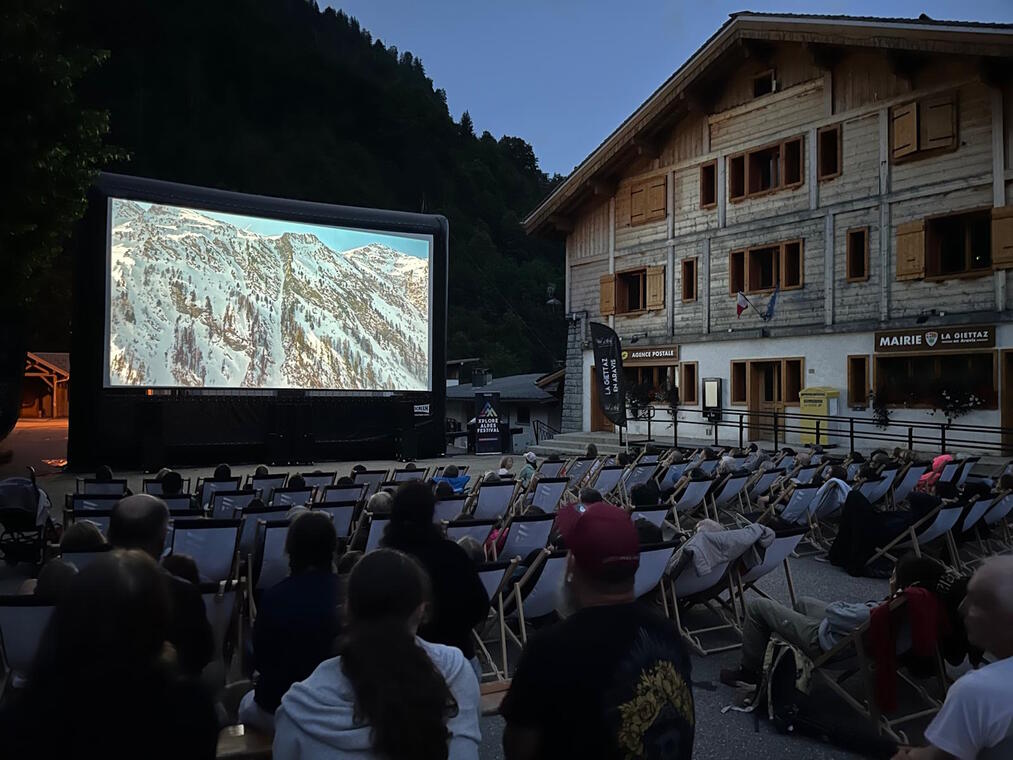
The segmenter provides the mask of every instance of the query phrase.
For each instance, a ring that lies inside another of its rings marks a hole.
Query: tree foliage
[[[456,124],[448,112],[445,93],[435,88],[419,57],[384,44],[343,13],[300,0],[81,0],[78,24],[81,43],[111,51],[109,59],[85,84],[88,104],[111,113],[111,142],[130,151],[131,161],[112,161],[108,168],[138,175],[254,193],[336,203],[446,214],[450,223],[449,356],[481,356],[499,374],[548,369],[562,356],[565,328],[561,315],[549,313],[545,303],[549,283],[562,290],[562,246],[524,236],[519,222],[557,182],[540,171],[531,146],[517,137],[475,136],[469,117]]]

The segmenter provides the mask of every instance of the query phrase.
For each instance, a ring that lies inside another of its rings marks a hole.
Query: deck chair
[[[457,516],[465,512],[468,498],[467,495],[462,494],[439,499],[435,504],[434,513],[434,522],[450,522],[457,518]]]
[[[266,506],[257,508],[245,508],[236,517],[242,521],[242,526],[240,534],[240,553],[242,558],[248,558],[255,550],[257,521],[264,521],[281,520],[287,517],[288,507],[278,507]]]
[[[447,465],[439,465],[434,468],[432,476],[434,479],[442,477]],[[459,465],[458,468],[459,475],[463,476],[469,471],[469,465]]]
[[[320,501],[329,502],[340,502],[351,501],[360,502],[364,501],[368,484],[362,483],[351,485],[333,485],[324,487]]]
[[[634,487],[648,482],[655,474],[658,468],[656,464],[638,464],[632,466],[621,482],[621,489],[626,496]]]
[[[378,518],[372,517],[370,522],[365,551],[367,553],[379,548],[384,533],[387,526],[390,522],[390,518]]]
[[[12,679],[17,683],[21,682],[31,670],[41,639],[55,608],[52,602],[42,600],[32,595],[2,595],[0,599],[0,647],[5,665],[5,676]]]
[[[703,472],[709,475],[713,475],[714,474],[719,463],[719,459],[714,459],[712,460],[704,460],[697,465]]]
[[[274,520],[268,521],[258,520],[257,527],[255,562],[256,589],[260,591],[272,587],[289,575],[288,557],[284,549],[290,520]]]
[[[70,505],[72,513],[84,512],[96,510],[106,510],[110,511],[123,496],[105,494],[97,495],[79,494],[75,493],[70,496]]]
[[[304,506],[310,504],[313,499],[313,489],[309,487],[302,488],[276,488],[272,493],[272,497],[269,503],[273,506]]]
[[[225,641],[237,609],[237,597],[239,593],[239,580],[232,580],[219,583],[200,583],[200,590],[207,618],[211,627],[214,645],[213,658],[225,662]]]
[[[170,511],[187,510],[192,511],[195,515],[203,513],[193,509],[193,497],[187,493],[170,496],[163,495],[159,497],[163,500]]]
[[[620,466],[604,466],[598,470],[593,480],[590,485],[601,493],[604,499],[617,488],[626,469]]]
[[[688,463],[682,462],[669,465],[658,478],[659,488],[663,491],[667,488],[673,488],[688,467]]]
[[[111,519],[112,509],[105,509],[103,510],[94,510],[72,511],[69,516],[70,518],[70,523],[81,521],[86,521],[95,524],[104,535],[108,535],[109,524]]]
[[[906,714],[899,714],[894,717],[884,715],[877,702],[875,691],[875,664],[870,655],[867,639],[870,623],[866,622],[850,635],[844,638],[832,649],[812,661],[812,676],[830,688],[852,709],[871,723],[881,733],[902,744],[910,743],[905,733],[897,728],[901,724],[934,715],[943,704],[899,667],[897,672],[898,677],[911,687],[926,707]],[[907,616],[906,598],[900,595],[887,602],[891,617],[898,616],[894,625],[898,631],[898,654],[903,654],[904,641],[911,638],[903,633],[910,630],[910,622]],[[935,658],[935,676],[944,694],[947,682],[942,660],[937,650]],[[861,684],[861,695],[858,699],[844,685],[857,674]]]
[[[848,465],[847,470],[847,479],[849,482],[854,480],[861,468],[861,463],[853,462]]]
[[[690,480],[686,485],[678,499],[673,498],[675,524],[677,528],[681,530],[680,515],[690,515],[702,507],[706,515],[706,498],[711,488],[714,484],[712,480],[702,480],[694,481]]]
[[[163,493],[162,480],[145,478],[142,482],[142,492],[151,495],[162,497]],[[190,477],[182,478],[182,492],[187,493],[190,491],[191,481]]]
[[[870,504],[874,505],[884,498],[889,491],[892,484],[891,478],[881,476],[877,479],[871,479],[862,483],[858,491],[868,500]]]
[[[496,523],[496,520],[488,519],[490,520],[462,520],[454,522],[449,522],[446,528],[446,534],[448,539],[456,542],[462,538],[468,536],[483,544],[485,543]]]
[[[749,489],[747,495],[750,502],[755,498],[765,495],[777,479],[785,474],[785,469],[773,469],[763,472],[753,485]]]
[[[117,479],[106,481],[100,481],[93,479],[83,479],[77,483],[77,493],[94,496],[101,495],[116,496],[121,497],[125,495],[127,488],[127,479]]]
[[[533,488],[531,506],[536,507],[547,513],[555,512],[568,485],[568,480],[564,478],[558,478],[550,479],[546,478],[538,481]]]
[[[901,477],[899,481],[893,484],[890,491],[893,503],[895,504],[907,498],[914,489],[922,475],[924,475],[927,469],[927,465],[920,463],[912,463]]]
[[[319,500],[323,500],[323,493],[324,489],[333,485],[336,477],[336,472],[332,472],[318,473],[300,473],[306,486],[314,489],[315,497]]]
[[[477,494],[474,498],[474,505],[471,516],[476,520],[498,519],[506,513],[512,502],[516,488],[516,484],[511,482],[503,483],[486,483],[479,486]]]
[[[923,549],[938,539],[944,539],[954,568],[959,568],[960,565],[951,531],[956,525],[963,511],[962,506],[940,506],[918,521],[874,553],[865,564],[869,565],[884,556],[895,562],[897,558],[890,551],[912,549],[917,556],[921,556]]]
[[[655,507],[651,506],[636,507],[631,510],[630,515],[632,520],[643,519],[647,520],[658,527],[662,527],[665,519],[671,511],[671,507],[667,504]]]
[[[527,643],[527,620],[539,618],[554,612],[559,599],[559,590],[566,570],[567,552],[543,549],[514,586],[507,617],[516,617],[518,630],[516,634],[505,624],[502,631],[522,649]]]
[[[810,484],[815,474],[821,470],[824,465],[817,463],[800,468],[798,472],[792,477],[800,484]]]
[[[783,567],[791,604],[794,608],[796,598],[793,580],[788,560],[805,536],[806,530],[801,528],[782,532],[777,534],[773,542],[763,550],[761,562],[736,568],[735,583],[743,620],[746,613],[745,592],[751,589],[765,598],[770,598],[767,594],[756,587],[756,583],[765,576],[776,570],[779,565]]]
[[[349,536],[350,528],[357,504],[355,501],[345,501],[343,502],[336,501],[332,502],[320,502],[314,503],[310,508],[314,511],[326,512],[331,515],[332,521],[338,537],[343,538]]]
[[[735,643],[706,648],[701,637],[705,634],[726,630],[734,631],[738,635],[739,625],[734,607],[729,611],[720,599],[720,594],[726,590],[730,597],[734,594],[730,570],[732,564],[739,559],[740,555],[728,558],[712,567],[711,571],[703,576],[698,576],[691,561],[682,562],[669,574],[669,586],[672,614],[678,631],[689,646],[701,656],[734,649],[741,646],[741,640]],[[701,604],[723,621],[715,625],[691,628],[683,621],[686,611]]]
[[[240,544],[240,520],[179,519],[174,521],[172,541],[170,545],[170,553],[186,554],[194,559],[202,580],[218,582],[235,577],[236,561]]]
[[[285,487],[288,479],[288,473],[276,473],[263,476],[258,476],[252,475],[247,477],[246,488],[251,488],[258,492],[259,496],[265,503],[269,503],[275,490],[280,489]]]
[[[796,456],[791,454],[785,454],[774,462],[776,467],[790,472],[794,467],[796,462]]]
[[[95,560],[112,550],[112,546],[107,544],[104,547],[92,550],[63,550],[61,553],[61,559],[66,562],[73,565],[80,573]]]
[[[559,476],[566,463],[565,461],[555,461],[543,460],[538,469],[537,472],[540,478],[543,477],[554,478]]]
[[[644,453],[637,459],[637,464],[652,464],[657,465],[659,461],[659,454],[650,454]]]
[[[667,565],[681,541],[669,541],[641,546],[639,563],[634,578],[634,595],[638,599],[660,586],[662,603],[666,617],[670,615],[666,591],[662,582]]]
[[[490,675],[499,680],[505,680],[508,676],[508,668],[507,637],[504,632],[504,596],[510,588],[519,560],[515,558],[508,561],[487,562],[477,567],[479,578],[487,593],[490,603],[490,611],[485,621],[479,624],[472,633],[478,650],[479,661],[486,660],[491,670],[482,669],[480,679]],[[498,666],[488,647],[498,642],[500,650],[500,662]],[[498,625],[498,635],[495,642],[487,637]]]
[[[216,491],[212,496],[209,516],[214,519],[235,519],[257,496],[257,491],[251,489],[243,491]]]
[[[358,484],[365,484],[366,488],[362,498],[366,499],[378,490],[380,484],[388,480],[388,470],[365,470],[353,474],[353,481]]]
[[[393,472],[392,482],[399,483],[408,482],[418,480],[425,480],[428,472],[428,468],[416,469],[395,469]]]
[[[546,547],[555,518],[554,514],[518,516],[511,519],[508,524],[509,528],[503,547],[497,554],[497,558],[509,559],[515,557],[525,557],[533,551]]]
[[[959,471],[963,464],[963,461],[953,460],[944,464],[936,484],[941,483],[954,481],[957,476]]]
[[[790,498],[779,515],[780,519],[786,523],[793,525],[808,525],[815,496],[820,487],[813,485],[800,485],[795,487]]]
[[[969,543],[965,542],[962,548],[970,555],[971,559],[967,564],[974,564],[982,561],[995,553],[1000,553],[1010,550],[1009,531],[1006,519],[1013,510],[1013,493],[1000,494],[995,499],[977,500],[969,511],[962,532],[973,529],[977,550],[972,549]],[[983,502],[987,502],[985,510],[972,524],[975,509]],[[997,528],[1001,535],[1000,539],[983,535],[983,531],[989,531]]]
[[[711,502],[714,512],[714,520],[719,521],[720,511],[729,509],[733,503],[737,503],[741,509],[745,502],[748,506],[748,501],[745,496],[745,491],[750,475],[744,474],[730,476],[725,482],[718,494],[710,493]]]
[[[567,468],[565,475],[571,487],[575,488],[579,486],[584,477],[590,472],[592,465],[596,463],[597,457],[579,457]]]
[[[205,510],[210,503],[212,496],[217,490],[236,491],[240,490],[241,477],[237,476],[219,480],[213,479],[207,479],[198,482],[197,490],[200,495],[200,507]]]

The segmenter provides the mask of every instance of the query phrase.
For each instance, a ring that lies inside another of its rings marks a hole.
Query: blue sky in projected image
[[[418,258],[428,260],[430,242],[428,237],[413,237],[405,235],[392,235],[374,231],[349,229],[324,225],[302,223],[291,221],[217,212],[201,209],[193,210],[219,221],[265,236],[277,236],[287,232],[313,234],[333,250],[342,252],[372,243],[385,245],[402,253]],[[137,203],[146,208],[151,205],[146,203]]]

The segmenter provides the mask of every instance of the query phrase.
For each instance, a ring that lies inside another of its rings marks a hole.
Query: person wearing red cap
[[[506,760],[572,757],[586,759],[655,756],[687,760],[691,757],[695,722],[688,655],[673,625],[647,606],[635,602],[634,578],[639,562],[639,543],[636,531],[626,511],[602,501],[591,505],[562,531],[562,539],[569,551],[561,601],[565,611],[576,610],[560,623],[533,636],[524,651],[500,711],[505,720],[504,749]]]

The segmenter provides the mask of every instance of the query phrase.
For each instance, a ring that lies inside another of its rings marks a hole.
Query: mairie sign
[[[900,330],[880,331],[875,333],[875,351],[880,353],[930,351],[987,348],[995,347],[995,325],[973,325],[967,326],[922,328]]]

